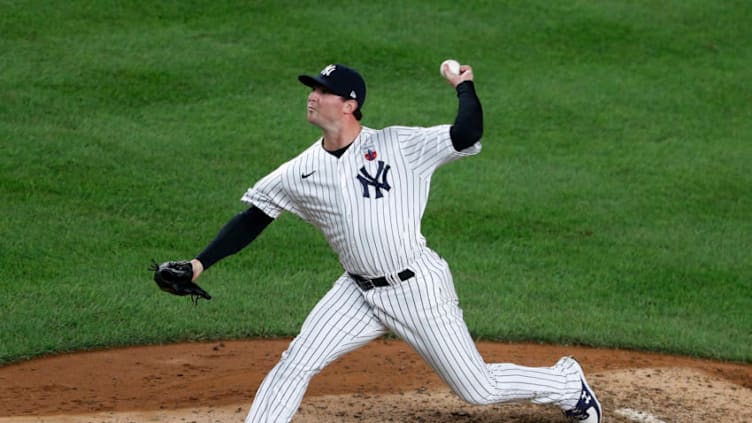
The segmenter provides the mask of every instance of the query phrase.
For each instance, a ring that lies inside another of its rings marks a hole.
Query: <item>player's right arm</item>
[[[457,116],[450,132],[453,145],[456,151],[461,151],[471,146],[481,139],[483,132],[483,114],[481,105],[475,90],[473,68],[468,65],[461,65],[459,73],[445,72],[443,74],[448,83],[454,87],[457,92],[459,103]]]
[[[455,87],[457,92],[458,102],[458,111],[455,121],[450,130],[450,134],[455,151],[461,151],[471,146],[481,139],[483,132],[483,114],[481,105],[476,93],[474,84],[472,80],[468,80],[462,82]]]

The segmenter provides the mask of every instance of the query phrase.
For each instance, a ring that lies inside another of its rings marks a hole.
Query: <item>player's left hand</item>
[[[197,284],[193,282],[194,277],[193,264],[189,261],[171,261],[158,264],[154,261],[149,269],[154,272],[154,279],[160,289],[171,294],[181,296],[190,295],[196,304],[199,298],[210,300],[211,296]]]

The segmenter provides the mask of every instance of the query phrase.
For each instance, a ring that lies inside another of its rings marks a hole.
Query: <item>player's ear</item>
[[[357,102],[354,100],[348,100],[350,99],[346,100],[344,106],[344,110],[345,112],[350,114],[354,113],[357,108]]]

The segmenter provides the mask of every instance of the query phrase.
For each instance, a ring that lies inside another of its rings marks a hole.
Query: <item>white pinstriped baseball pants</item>
[[[305,321],[300,332],[259,387],[245,423],[278,422],[290,422],[297,411],[311,378],[334,360],[391,331],[410,344],[459,397],[470,403],[480,405],[525,400],[540,404],[554,404],[566,409],[574,406],[581,389],[579,375],[575,373],[566,374],[552,367],[533,368],[504,363],[486,364],[477,350],[464,321],[448,266],[435,252],[427,250],[426,254],[409,268],[417,275],[397,285],[361,291],[347,274],[342,275],[327,294],[319,301]]]

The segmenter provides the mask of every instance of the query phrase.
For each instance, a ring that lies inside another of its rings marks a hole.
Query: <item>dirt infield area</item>
[[[252,340],[139,347],[56,356],[0,367],[0,423],[45,423],[164,422],[187,423],[243,422],[256,388],[287,346],[290,340]],[[603,403],[605,422],[698,422],[703,421],[752,422],[752,366],[647,353],[574,347],[480,342],[478,347],[487,362],[509,362],[533,366],[551,366],[561,355],[573,355],[581,362],[589,382]],[[524,423],[565,421],[558,409],[527,404],[507,404],[481,407],[465,404],[453,395],[413,351],[400,340],[378,340],[338,360],[313,379],[299,412],[293,422],[517,422]]]

